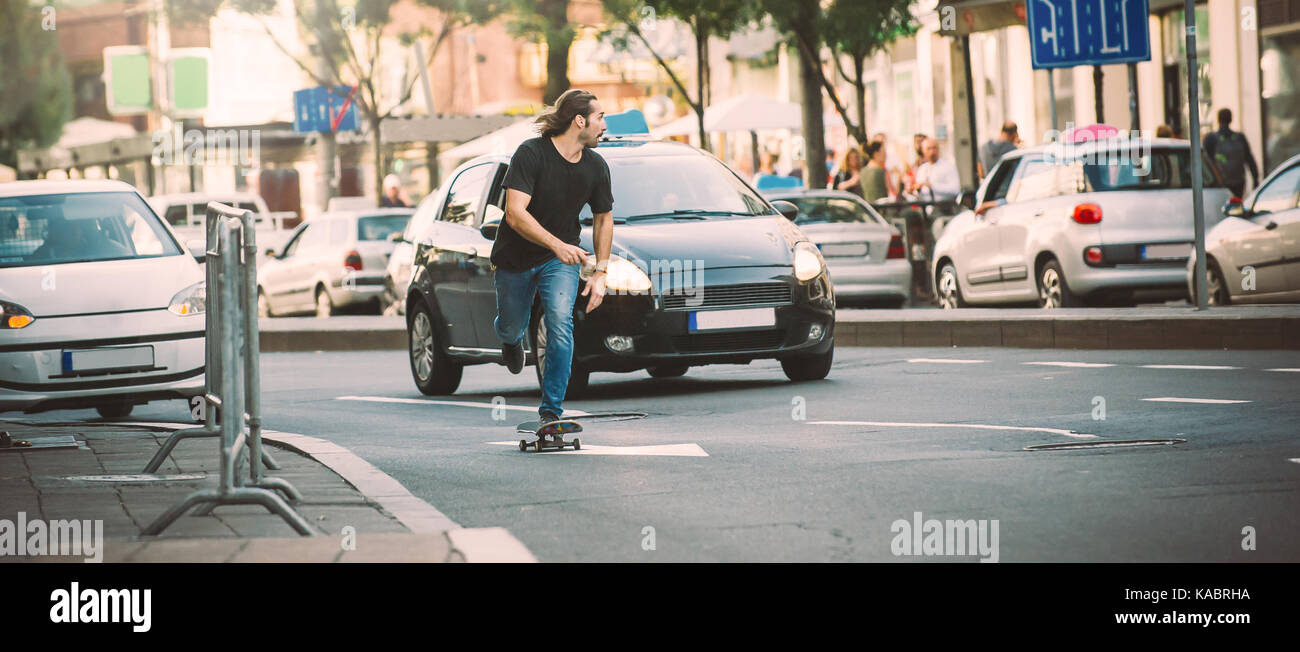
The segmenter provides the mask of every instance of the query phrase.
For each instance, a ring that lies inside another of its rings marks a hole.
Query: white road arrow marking
[[[1216,365],[1187,365],[1165,364],[1157,364],[1153,365],[1141,365],[1141,368],[1156,369],[1172,369],[1195,370],[1235,370],[1241,367]]]
[[[1235,400],[1213,399],[1185,398],[1173,397],[1161,397],[1140,399],[1144,401],[1155,402],[1185,403],[1208,404],[1231,404],[1250,403],[1250,400]]]
[[[1045,432],[1074,438],[1087,439],[1097,438],[1099,436],[1093,434],[1079,433],[1071,430],[1039,427],[1027,427],[975,424],[941,423],[894,422],[872,421],[812,421],[805,424],[810,425],[851,425],[891,427],[946,428],[957,428],[1020,431]]]
[[[1109,363],[1068,362],[1045,361],[1043,362],[1025,362],[1024,365],[1052,366],[1059,367],[1082,368],[1097,368],[1112,367],[1116,365]]]
[[[565,449],[564,451],[554,450],[542,452],[569,455],[603,455],[626,456],[669,456],[708,457],[707,453],[698,444],[683,444],[652,445],[636,446],[607,446],[583,444],[580,450]],[[518,440],[508,441],[486,442],[491,445],[512,446],[518,447]],[[524,437],[530,441],[534,438],[529,435]]]
[[[987,362],[986,360],[964,359],[941,359],[919,358],[907,359],[907,363],[926,363],[949,364],[974,364]]]

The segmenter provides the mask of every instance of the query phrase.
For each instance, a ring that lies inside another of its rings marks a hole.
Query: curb
[[[537,563],[537,558],[504,527],[464,528],[427,502],[415,496],[396,480],[343,446],[313,436],[263,429],[263,443],[295,452],[318,462],[338,475],[416,534],[442,534],[449,540],[452,554],[459,553],[467,563]],[[111,422],[115,425],[155,426],[175,429],[180,424],[160,422]]]

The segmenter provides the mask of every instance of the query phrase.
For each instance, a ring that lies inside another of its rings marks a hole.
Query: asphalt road
[[[828,381],[790,384],[776,363],[697,368],[678,379],[650,379],[645,373],[593,375],[594,398],[567,402],[566,408],[595,413],[641,411],[645,419],[588,424],[581,452],[521,453],[514,425],[534,417],[538,400],[532,367],[513,377],[500,366],[470,367],[457,395],[433,400],[414,389],[404,352],[286,353],[263,355],[265,427],[326,438],[354,450],[465,527],[505,526],[543,561],[976,561],[977,556],[899,556],[897,520],[969,520],[997,521],[999,561],[1300,561],[1300,400],[1300,352],[1064,351],[1001,349],[840,348]],[[1025,451],[1026,446],[1134,439],[1184,439],[1175,445]],[[180,401],[138,407],[131,420],[182,420],[189,414]],[[91,418],[93,411],[45,413],[47,419]],[[1151,368],[1146,365],[1230,365],[1231,369]],[[1242,550],[1246,527],[1254,528],[1254,550]],[[1227,403],[1148,401],[1168,398],[1243,402]],[[1033,363],[1086,363],[1105,366],[1059,366]]]

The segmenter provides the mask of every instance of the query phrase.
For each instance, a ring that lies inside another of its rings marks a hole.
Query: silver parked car
[[[1169,139],[1124,139],[1069,146],[1049,145],[1013,151],[1005,156],[987,176],[967,210],[953,218],[937,242],[932,260],[936,296],[945,309],[975,304],[1035,303],[1046,308],[1077,306],[1086,300],[1128,303],[1139,300],[1182,298],[1186,296],[1184,268],[1193,247],[1194,235],[1189,142]],[[1206,158],[1203,164],[1204,202],[1210,206],[1220,205],[1231,196]]]
[[[1300,302],[1300,155],[1280,164],[1244,201],[1231,200],[1223,208],[1224,219],[1206,233],[1206,246],[1209,303],[1213,305],[1235,303]],[[1195,255],[1187,264],[1186,276],[1188,289],[1194,298]]]
[[[383,296],[381,303],[385,314],[405,314],[405,303],[415,257],[415,235],[421,233],[443,212],[443,204],[449,184],[444,183],[438,190],[427,195],[417,206],[414,213],[403,231],[392,236],[395,242],[386,271]],[[446,207],[449,211],[457,207]]]
[[[799,210],[795,223],[818,247],[826,261],[834,285],[837,302],[843,303],[845,299],[880,301],[892,307],[901,307],[907,299],[912,279],[911,263],[906,259],[902,235],[862,198],[852,193],[834,190],[808,190],[804,191],[770,192],[763,195],[770,201],[784,200],[793,203]]]
[[[265,251],[269,259],[258,268],[259,295],[258,308],[260,316],[274,316],[298,313],[313,313],[326,318],[340,308],[367,304],[378,313],[389,257],[395,245],[390,236],[404,230],[413,212],[411,208],[373,208],[365,210],[327,212],[298,226],[282,249]]]
[[[284,226],[284,218],[296,216],[293,212],[271,213],[260,195],[246,192],[195,192],[158,195],[148,198],[149,203],[156,213],[166,221],[183,244],[200,254],[197,258],[202,262],[201,255],[206,239],[205,221],[207,203],[214,201],[242,210],[253,210],[257,215],[255,223],[256,239],[260,249],[273,248],[278,249],[284,245],[293,230]],[[265,260],[259,259],[259,266]]]
[[[192,398],[204,392],[204,319],[206,296],[202,269],[132,186],[116,181],[25,181],[0,184],[0,411],[96,408],[105,417],[126,417],[135,405],[155,400]]]

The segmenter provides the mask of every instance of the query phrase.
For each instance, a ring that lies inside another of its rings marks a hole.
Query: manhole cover
[[[167,482],[201,480],[207,478],[206,473],[186,473],[184,474],[114,474],[61,476],[62,480],[77,482],[142,483],[147,482]]]
[[[1028,451],[1086,449],[1101,448],[1170,445],[1185,443],[1185,439],[1176,438],[1171,439],[1118,440],[1062,443],[1056,444],[1044,444],[1028,446],[1022,449]]]

